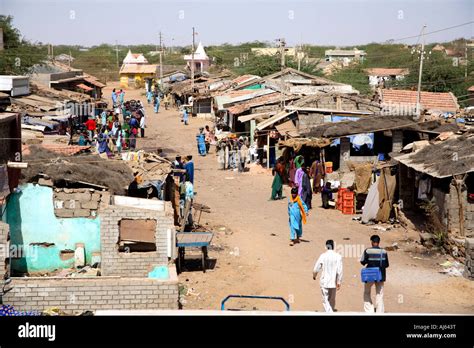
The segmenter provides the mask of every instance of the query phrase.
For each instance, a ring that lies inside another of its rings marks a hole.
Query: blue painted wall
[[[68,260],[61,260],[59,251],[67,249],[75,250],[75,243],[85,243],[86,263],[91,263],[92,252],[100,252],[100,218],[58,218],[54,215],[53,190],[49,187],[31,184],[27,184],[20,187],[22,191],[11,194],[7,204],[6,219],[10,227],[11,242],[10,253],[20,250],[22,254],[18,253],[19,259],[12,258],[12,270],[20,272],[52,271],[56,269],[74,267],[74,257]],[[55,244],[49,247],[41,246],[32,246],[31,243],[42,243],[45,242]]]

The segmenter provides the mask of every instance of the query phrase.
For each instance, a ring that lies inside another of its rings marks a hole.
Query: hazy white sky
[[[29,40],[55,44],[65,44],[92,45],[117,42],[124,45],[150,43],[155,45],[158,41],[158,32],[162,30],[165,46],[191,44],[193,25],[198,33],[197,40],[206,45],[224,43],[234,43],[258,40],[269,42],[283,36],[289,45],[308,43],[323,45],[353,45],[397,39],[418,34],[423,24],[427,24],[427,32],[468,22],[474,20],[474,0],[290,0],[172,0],[0,0],[0,13],[14,16],[14,23]],[[426,36],[426,42],[445,41],[461,37],[472,38],[474,25],[464,26]],[[401,41],[405,43],[416,43],[415,38]]]

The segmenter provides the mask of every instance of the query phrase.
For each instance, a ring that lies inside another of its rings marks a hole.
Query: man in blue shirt
[[[188,155],[186,159],[186,164],[185,162],[184,168],[186,171],[186,175],[188,175],[189,180],[193,185],[194,183],[194,163],[192,159],[192,155]]]
[[[379,247],[380,241],[380,237],[377,235],[372,235],[370,239],[372,247],[366,249],[362,255],[360,261],[362,265],[369,267],[380,267],[382,278],[380,282],[370,282],[364,283],[364,310],[368,313],[384,313],[383,290],[386,277],[386,270],[389,266],[388,256],[387,251]],[[371,297],[371,289],[373,285],[375,285],[376,291],[376,302],[374,307]]]

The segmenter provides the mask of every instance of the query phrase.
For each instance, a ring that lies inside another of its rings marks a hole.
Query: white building
[[[352,50],[339,50],[341,49],[327,50],[325,52],[325,59],[330,62],[335,61],[342,61],[346,65],[354,61],[358,61],[363,62],[366,55],[365,51],[355,48]]]
[[[207,70],[209,66],[210,62],[210,60],[205,51],[203,46],[201,42],[199,42],[198,46],[195,51],[194,54],[194,66],[195,64],[194,71],[197,72],[201,72],[201,73]],[[191,63],[193,58],[191,54],[190,55],[186,55],[185,54],[184,59],[187,63],[188,70],[189,69],[191,69]]]
[[[384,87],[385,82],[390,81],[395,81],[404,80],[405,76],[409,74],[409,70],[404,68],[373,68],[365,70],[367,71],[369,81],[369,85],[373,87]]]

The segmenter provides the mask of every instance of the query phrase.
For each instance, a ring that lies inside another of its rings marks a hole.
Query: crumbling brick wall
[[[9,229],[9,225],[5,223],[0,221],[0,284],[3,279],[6,272],[7,259],[9,255],[9,242],[7,241],[8,237]]]
[[[68,313],[82,312],[86,310],[129,309],[178,309],[178,279],[175,270],[170,269],[170,279],[166,280],[143,278],[102,277],[86,278],[65,278],[43,277],[13,278],[8,287],[9,291],[3,296],[3,303],[12,305],[19,310],[43,310],[53,307],[57,307]]]
[[[106,191],[99,191],[92,189],[78,189],[56,188],[53,193],[54,211],[56,216],[60,218],[79,217],[95,218],[98,214],[98,210],[106,208],[109,204],[110,198],[110,194]]]
[[[165,202],[165,207],[164,211],[159,211],[142,209],[113,205],[102,211],[101,212],[101,271],[104,276],[117,276],[146,277],[155,266],[168,264],[168,242],[168,230],[174,231],[174,227],[173,210],[170,202]],[[155,233],[156,251],[138,252],[120,252],[118,243],[120,235],[119,226],[119,222],[123,219],[135,219],[139,220],[148,219],[156,220],[156,229]]]

